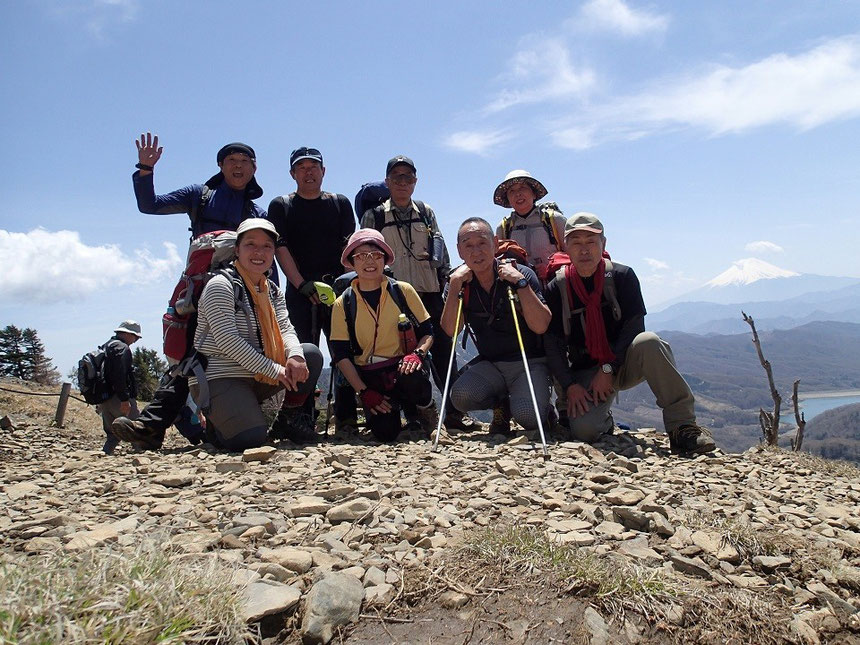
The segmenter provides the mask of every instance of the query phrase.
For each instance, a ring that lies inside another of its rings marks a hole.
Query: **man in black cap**
[[[132,177],[139,211],[149,214],[164,214],[187,213],[190,219],[192,239],[202,234],[219,230],[236,230],[243,220],[253,217],[267,217],[266,212],[252,201],[262,195],[263,191],[254,177],[256,169],[256,156],[253,148],[243,143],[236,142],[225,145],[218,151],[216,158],[220,171],[203,184],[193,184],[163,195],[156,195],[154,190],[153,171],[163,152],[156,135],[147,133],[135,141],[138,152],[137,170]],[[189,391],[187,379],[180,375],[171,376],[166,373],[151,401],[135,420],[122,416],[113,421],[112,430],[117,437],[153,448],[160,448],[166,431],[179,415],[186,403]],[[271,278],[277,285],[278,275],[275,269]]]
[[[345,195],[321,191],[322,181],[326,171],[319,149],[301,146],[292,152],[290,157],[291,177],[296,181],[296,191],[273,199],[269,205],[268,214],[280,237],[276,251],[276,258],[287,279],[286,300],[289,315],[300,342],[309,342],[319,346],[322,331],[329,339],[331,323],[331,307],[320,303],[314,282],[324,282],[330,285],[344,270],[339,259],[349,237],[355,231],[356,221],[351,203]],[[271,430],[276,436],[285,425],[281,423],[283,415],[279,414]],[[306,403],[306,414],[312,415],[314,402],[311,397]],[[289,436],[293,440],[306,440],[312,437]]]
[[[379,230],[396,255],[391,268],[396,279],[407,282],[414,287],[433,321],[433,345],[432,358],[434,382],[441,393],[443,389],[452,347],[452,339],[437,324],[441,317],[444,304],[442,294],[450,267],[449,255],[432,208],[423,202],[411,199],[418,180],[416,167],[409,157],[398,155],[387,161],[385,182],[391,194],[390,198],[375,208],[363,213],[360,226]],[[444,420],[447,429],[466,429],[472,427],[474,421],[455,408],[448,398]],[[456,361],[452,368],[452,382],[457,372]]]
[[[155,195],[153,177],[154,167],[161,157],[163,148],[158,145],[158,137],[147,133],[136,140],[139,162],[136,166],[138,170],[132,175],[134,190],[140,212],[150,214],[164,214],[187,213],[191,221],[190,229],[193,238],[207,232],[219,230],[235,230],[241,221],[250,217],[266,217],[266,212],[252,201],[262,196],[263,191],[254,177],[256,169],[256,154],[250,146],[239,142],[227,144],[219,150],[216,157],[220,171],[203,184],[193,184],[163,195]],[[272,278],[277,282],[277,275]]]

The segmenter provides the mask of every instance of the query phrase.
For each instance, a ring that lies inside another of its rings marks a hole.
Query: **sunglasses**
[[[371,252],[358,252],[353,254],[352,257],[354,262],[357,261],[366,262],[370,260],[377,261],[381,260],[385,254],[380,251],[375,251]]]

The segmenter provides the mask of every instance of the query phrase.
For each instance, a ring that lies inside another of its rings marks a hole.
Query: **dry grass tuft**
[[[464,546],[466,554],[498,569],[503,577],[514,578],[525,575],[548,577],[564,592],[589,599],[607,612],[619,614],[629,610],[648,616],[661,616],[676,594],[659,569],[638,567],[621,558],[602,558],[582,549],[553,541],[537,528],[516,525],[505,528],[491,528],[473,535]]]
[[[0,564],[0,642],[47,645],[57,643],[243,643],[249,634],[239,612],[239,589],[230,582],[231,573],[213,560],[173,563],[156,542],[147,542],[132,553],[95,549],[76,555],[55,554],[15,558]]]
[[[745,522],[712,513],[696,512],[687,514],[687,526],[691,529],[708,529],[719,533],[724,544],[729,544],[734,547],[743,558],[749,560],[759,555],[774,556],[792,552],[794,549],[785,536],[776,530],[766,530],[756,529]]]
[[[680,629],[670,628],[672,642],[680,644],[718,645],[755,643],[759,645],[780,645],[796,641],[790,627],[792,612],[783,599],[774,595],[760,596],[746,591],[713,589],[686,596],[683,603],[683,622]]]

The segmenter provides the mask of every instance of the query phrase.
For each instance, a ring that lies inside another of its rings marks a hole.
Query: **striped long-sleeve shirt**
[[[277,365],[262,353],[258,332],[259,326],[256,313],[252,311],[246,293],[237,309],[232,281],[226,275],[216,275],[208,282],[201,295],[198,310],[198,324],[193,345],[209,359],[206,371],[207,379],[230,378],[247,378],[259,373],[277,379],[278,370]],[[284,342],[287,357],[303,357],[303,351],[287,312],[284,295],[280,289],[270,290],[270,295]],[[196,385],[196,379],[191,378],[189,382]]]

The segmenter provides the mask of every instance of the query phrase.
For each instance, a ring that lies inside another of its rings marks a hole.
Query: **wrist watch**
[[[520,278],[517,282],[513,284],[513,288],[518,291],[519,290],[524,288],[528,286],[528,280],[524,277]]]
[[[611,364],[607,363],[601,365],[601,371],[605,374],[611,374],[613,373],[613,369]]]

